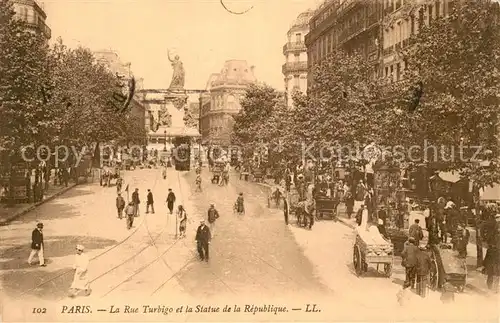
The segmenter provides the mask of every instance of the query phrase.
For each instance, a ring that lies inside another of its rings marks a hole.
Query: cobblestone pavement
[[[201,214],[206,218],[209,205],[212,201],[221,215],[216,222],[216,231],[210,247],[211,258],[208,264],[201,263],[196,268],[180,273],[180,282],[197,297],[206,298],[217,296],[230,296],[255,298],[254,296],[274,298],[296,295],[309,296],[333,293],[314,277],[312,265],[304,255],[281,219],[267,208],[267,195],[256,187],[246,187],[238,182],[237,177],[232,177],[230,185],[221,187],[210,183],[210,172],[203,170],[203,193],[195,193],[193,188],[193,199],[196,200],[195,209],[190,213]],[[233,207],[239,192],[244,192],[246,214],[240,216],[234,213]],[[194,184],[195,175],[191,173],[186,177]]]

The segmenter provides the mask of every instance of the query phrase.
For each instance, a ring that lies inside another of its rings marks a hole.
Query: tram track
[[[279,274],[279,276],[285,278],[286,281],[294,284],[300,289],[308,289],[309,286],[304,282],[298,281],[292,277],[284,271],[274,266],[268,261],[253,252],[251,255],[243,257],[241,256],[235,256],[233,253],[233,257],[234,257],[243,261],[243,263],[251,261],[249,258],[253,258],[262,263],[267,267]],[[247,271],[245,271],[245,275],[249,278],[251,278],[254,284],[258,285],[265,289],[269,290],[268,284],[263,283],[261,278],[260,280],[256,274],[251,274]],[[226,288],[229,291],[233,294],[236,294],[235,288],[231,287],[229,283],[225,280],[217,275],[211,270],[212,275],[216,277]],[[228,202],[220,205],[225,208],[225,213],[229,214],[232,207],[232,203]],[[217,249],[213,249],[212,253],[215,255],[216,259],[225,255],[220,254]],[[265,197],[265,194],[259,186],[260,193],[257,197],[258,200]],[[247,214],[258,213],[254,209],[254,212],[250,211],[256,207],[251,207],[253,208],[249,208]],[[245,188],[241,190],[246,193],[249,193],[249,189]],[[324,287],[330,292],[334,291],[326,286]],[[225,187],[226,191],[229,187]],[[261,208],[266,209],[265,206]],[[251,204],[252,206],[255,204]]]
[[[143,217],[139,225],[128,235],[124,239],[120,241],[116,244],[100,253],[89,259],[90,262],[94,261],[115,250],[119,247],[132,247],[133,243],[129,244],[124,244],[128,241],[133,237],[135,237],[141,228],[147,224],[147,217],[150,215],[146,213]],[[69,269],[57,275],[45,280],[33,287],[24,291],[14,299],[20,299],[21,297],[30,293],[49,283],[53,283],[58,279],[63,277],[71,273],[74,273],[74,269]],[[120,267],[134,259],[152,245],[148,245],[137,252],[130,257],[123,261],[118,265],[109,270],[95,278],[90,281],[91,283],[111,272],[115,269]],[[166,229],[166,224],[160,233],[152,240],[157,241]],[[127,185],[133,186],[138,184],[137,179],[135,179]],[[156,187],[157,182],[160,175],[158,173],[155,178],[155,182],[152,188]],[[147,228],[148,232],[150,233],[149,229]]]
[[[164,258],[181,240],[176,238],[174,242],[168,246],[166,250],[161,251],[157,244],[158,237],[163,234],[164,230],[162,230],[158,236],[154,238],[147,224],[147,220],[144,220],[145,226],[151,244],[145,247],[141,252],[152,246],[156,249],[157,257],[153,260],[145,264],[137,269],[130,275],[124,280],[120,282],[114,286],[106,292],[100,297],[105,297],[124,285],[132,282],[134,278],[154,264],[160,261],[170,270],[173,272],[174,270],[168,263]],[[179,172],[177,172],[177,179],[180,191],[179,191],[181,199],[179,200],[184,201],[182,191],[182,187]],[[115,266],[116,268],[109,269],[109,272],[104,273],[101,277],[107,274],[120,266]],[[192,260],[193,259],[189,259],[188,263]],[[168,226],[168,220],[167,223]]]

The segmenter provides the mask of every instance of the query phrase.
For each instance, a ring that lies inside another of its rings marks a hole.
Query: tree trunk
[[[475,206],[476,212],[475,217],[476,239],[477,264],[478,268],[482,266],[483,264],[483,247],[481,233],[482,235],[482,221],[480,211],[480,205],[479,190],[475,189],[474,193],[475,201]]]

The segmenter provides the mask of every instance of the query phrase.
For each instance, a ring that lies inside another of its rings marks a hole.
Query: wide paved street
[[[62,306],[89,304],[95,313],[91,319],[110,320],[109,305],[144,305],[223,304],[266,304],[302,308],[302,311],[293,311],[277,316],[276,319],[323,320],[333,317],[337,320],[360,319],[369,311],[371,320],[388,318],[388,314],[403,318],[435,319],[440,317],[436,312],[400,310],[396,302],[396,295],[404,278],[401,266],[396,268],[393,277],[389,279],[373,273],[359,279],[352,273],[352,230],[342,224],[329,221],[317,222],[311,231],[284,224],[281,210],[267,208],[267,189],[259,185],[242,181],[233,175],[228,186],[221,187],[210,183],[211,175],[206,167],[203,171],[203,192],[194,192],[194,173],[180,173],[170,168],[167,180],[162,180],[160,170],[148,169],[125,172],[125,187],[128,183],[131,190],[139,188],[142,208],[133,229],[129,231],[125,228],[125,221],[117,219],[114,203],[116,188],[101,187],[97,184],[82,185],[43,205],[9,225],[0,228],[2,238],[0,279],[3,283],[2,294],[9,321],[18,320],[61,321],[60,310]],[[76,244],[83,244],[91,261],[89,271],[93,292],[91,296],[70,300],[66,296],[73,277],[72,268]],[[200,262],[197,258],[194,240],[195,232],[201,218],[206,218],[207,208],[212,201],[221,215],[210,249],[211,257],[210,262]],[[452,310],[465,320],[473,307],[475,314],[490,318],[495,317],[495,300],[468,293],[457,297],[457,307]],[[37,221],[44,221],[47,267],[29,266],[26,261],[29,251],[30,235]],[[165,200],[168,188],[172,188],[177,197],[176,206],[183,203],[188,213],[188,233],[185,239],[175,239],[176,227],[175,216],[168,216]],[[239,192],[244,192],[246,213],[241,217],[233,213],[232,207]],[[151,189],[155,196],[156,214],[145,215],[146,189]],[[27,304],[40,307],[46,304],[48,315],[26,317]],[[206,320],[219,321],[220,317],[183,313],[182,320]],[[141,320],[175,320],[180,318],[173,315],[133,316]],[[439,296],[434,294],[419,305],[439,309]],[[260,315],[243,314],[230,316],[235,321],[258,319]],[[322,312],[304,313],[306,303],[318,303]],[[116,314],[113,318],[121,320],[129,319]],[[15,302],[20,300],[24,306],[14,306]],[[96,313],[101,308],[109,311]]]

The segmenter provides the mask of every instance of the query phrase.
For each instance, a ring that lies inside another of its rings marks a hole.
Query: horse
[[[302,201],[297,204],[297,205],[295,209],[295,213],[297,218],[297,225],[300,227],[309,228],[307,229],[311,230],[313,225],[314,225],[314,205],[306,201]]]

